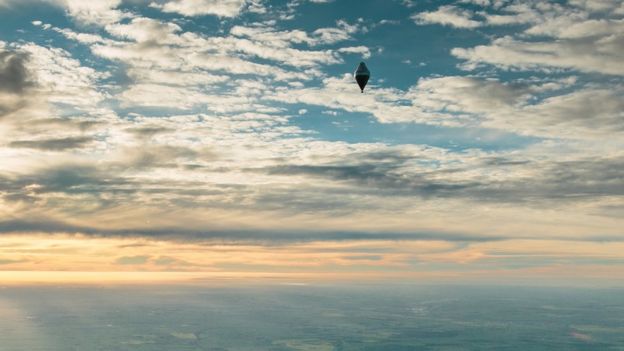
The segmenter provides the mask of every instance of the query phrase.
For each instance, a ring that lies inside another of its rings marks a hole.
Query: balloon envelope
[[[355,79],[358,84],[360,88],[362,93],[370,77],[370,72],[366,66],[364,62],[361,62],[357,68],[354,74]]]

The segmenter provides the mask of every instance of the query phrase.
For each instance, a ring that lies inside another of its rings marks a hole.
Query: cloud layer
[[[427,245],[439,241],[453,249],[413,256],[401,249],[388,256],[374,250],[326,257],[311,249],[301,255],[326,262],[324,268],[355,263],[413,270],[410,262],[499,263],[511,259],[516,244],[525,262],[539,240],[549,242],[548,263],[581,254],[568,248],[585,245],[592,258],[613,253],[596,242],[621,242],[624,210],[624,92],[622,62],[624,58],[624,9],[618,1],[572,1],[554,4],[518,1],[456,1],[430,7],[401,6],[395,18],[354,18],[346,14],[304,25],[300,8],[313,12],[336,3],[291,1],[282,6],[264,1],[56,1],[35,1],[56,11],[65,18],[40,18],[28,23],[22,39],[0,36],[0,232],[14,240],[21,235],[87,235],[105,240],[169,240],[178,242],[225,241],[234,246],[252,243],[263,258],[249,265],[270,265],[265,246],[358,242],[399,240]],[[444,48],[445,66],[436,66],[437,52],[417,65],[399,53],[404,44],[388,43],[381,46],[375,38],[385,31],[410,45],[405,31],[431,30],[442,38],[463,33],[470,40]],[[165,249],[161,253],[129,252],[101,264],[102,269],[123,266],[217,269],[246,262],[205,262],[189,256],[168,254]],[[348,70],[363,58],[377,66],[365,95],[358,91]],[[29,256],[4,254],[0,264],[23,270],[34,262]],[[5,11],[27,11],[15,1],[0,2]],[[400,76],[390,76],[398,63],[407,66]],[[434,130],[444,142],[432,143]],[[497,253],[512,252],[499,261]],[[558,254],[557,243],[566,246]]]

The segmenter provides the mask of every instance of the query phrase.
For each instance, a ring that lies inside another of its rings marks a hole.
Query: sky
[[[624,4],[619,0],[524,1],[505,0],[410,1],[352,0],[0,0],[0,277],[5,281],[62,281],[184,279],[207,277],[322,277],[334,279],[388,279],[605,284],[624,284],[624,255]],[[368,87],[361,94],[352,73],[363,60],[372,72]]]

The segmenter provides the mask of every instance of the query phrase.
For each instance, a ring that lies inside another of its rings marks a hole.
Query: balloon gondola
[[[355,79],[361,90],[361,93],[363,93],[365,87],[370,77],[370,72],[364,62],[360,62],[360,63],[356,70],[354,74]]]

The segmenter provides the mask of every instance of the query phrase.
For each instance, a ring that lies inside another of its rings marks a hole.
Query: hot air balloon
[[[370,77],[370,72],[366,66],[364,62],[360,62],[360,63],[356,70],[354,74],[355,79],[358,84],[360,88],[362,93]]]

